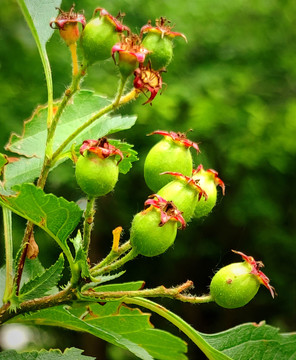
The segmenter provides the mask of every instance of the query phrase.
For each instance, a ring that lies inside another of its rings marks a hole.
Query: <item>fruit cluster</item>
[[[211,212],[217,201],[217,185],[221,187],[224,196],[225,186],[215,170],[205,169],[201,164],[194,170],[191,148],[199,152],[198,144],[188,139],[185,134],[177,132],[155,131],[151,135],[160,135],[164,137],[151,149],[146,158],[144,166],[144,176],[147,186],[153,191],[144,204],[144,210],[135,215],[132,221],[130,232],[130,242],[133,253],[150,257],[162,254],[174,243],[178,227],[184,229],[189,221],[206,216]],[[134,75],[133,86],[136,93],[144,93],[148,99],[145,103],[150,103],[162,87],[162,73],[171,62],[173,55],[173,38],[178,37],[186,38],[183,34],[172,31],[172,25],[164,18],[157,19],[154,27],[150,21],[142,27],[139,34],[135,34],[125,25],[121,13],[116,18],[102,8],[95,9],[93,17],[88,23],[82,13],[76,13],[73,5],[69,12],[59,11],[57,18],[50,23],[51,27],[58,29],[62,38],[70,49],[73,61],[73,75],[78,77],[78,64],[76,54],[76,44],[79,40],[83,56],[81,67],[85,73],[88,67],[95,63],[112,57],[119,70],[121,85],[118,100],[114,102],[114,109],[118,104],[128,76]],[[92,199],[105,195],[113,190],[118,180],[119,169],[118,165],[124,157],[123,153],[104,137],[97,140],[85,140],[81,146],[75,172],[78,185]],[[245,262],[231,264],[218,271],[211,281],[210,288],[212,299],[219,305],[226,308],[234,308],[243,306],[253,298],[261,284],[265,285],[274,297],[274,290],[269,284],[269,280],[260,270],[262,263],[256,261],[251,257],[239,252]],[[82,28],[81,32],[78,23]]]
[[[129,27],[123,24],[123,15],[113,16],[104,9],[100,7],[96,8],[92,19],[88,23],[82,13],[76,13],[73,5],[68,13],[59,9],[59,14],[56,19],[52,20],[50,24],[52,28],[58,29],[62,38],[69,47],[76,46],[76,42],[79,41],[83,55],[82,65],[84,69],[97,62],[106,60],[112,57],[119,70],[120,76],[124,82],[130,75],[134,74],[134,88],[140,93],[150,92],[150,95],[145,103],[150,103],[162,87],[162,78],[161,73],[166,70],[172,59],[173,55],[173,39],[176,37],[181,37],[186,40],[185,35],[173,31],[169,21],[162,17],[156,20],[154,26],[149,22],[141,28],[140,34],[134,34]],[[80,32],[78,23],[82,25],[82,31]]]

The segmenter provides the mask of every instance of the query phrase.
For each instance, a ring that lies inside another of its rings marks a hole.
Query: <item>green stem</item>
[[[155,288],[151,289],[146,289],[127,291],[116,291],[94,292],[92,288],[92,290],[83,292],[82,295],[92,299],[94,298],[100,300],[107,300],[122,299],[125,303],[125,297],[146,297],[156,297],[169,298],[177,300],[194,304],[198,304],[207,303],[213,301],[212,295],[208,295],[198,296],[188,295],[184,292],[191,288],[193,285],[192,281],[188,280],[188,281],[176,287],[171,288],[167,288],[163,286],[159,286]]]
[[[121,267],[126,263],[129,261],[134,259],[138,254],[134,249],[131,249],[131,251],[118,260],[109,265],[106,266],[92,273],[92,276],[96,276],[109,272],[113,271]]]
[[[119,85],[118,89],[117,94],[113,103],[115,108],[116,107],[117,107],[120,101],[120,99],[124,90],[125,85],[127,81],[127,77],[125,77],[125,78],[121,76],[120,78]]]
[[[166,319],[173,324],[180,330],[190,338],[201,350],[207,356],[209,360],[215,360],[219,358],[219,360],[230,359],[229,357],[214,348],[207,343],[203,338],[199,332],[198,332],[191,326],[181,318],[177,315],[170,311],[164,307],[150,300],[138,297],[134,298],[125,298],[123,303],[138,305],[148,309],[156,313]]]
[[[83,238],[83,247],[87,254],[89,250],[89,246],[91,238],[91,233],[93,225],[95,211],[94,208],[96,198],[94,197],[88,196],[87,205],[86,209],[84,213],[84,219]]]
[[[12,220],[11,211],[7,208],[2,206],[3,216],[4,232],[5,246],[6,268],[6,277],[5,288],[3,298],[3,302],[4,304],[8,302],[13,289],[13,251],[12,228]]]
[[[47,178],[48,174],[53,163],[52,158],[54,137],[57,126],[61,116],[66,106],[75,93],[79,90],[79,85],[82,78],[85,74],[86,70],[86,66],[82,66],[80,70],[77,75],[73,75],[72,82],[69,88],[65,92],[63,97],[53,118],[49,128],[48,129],[47,138],[46,143],[45,156],[42,169],[40,175],[38,179],[37,185],[43,189],[45,185]]]
[[[127,241],[127,242],[120,246],[117,251],[115,251],[112,249],[108,255],[99,263],[94,266],[90,271],[91,271],[91,273],[106,266],[107,265],[111,264],[114,260],[121,256],[122,254],[131,249],[131,246],[130,241]]]
[[[26,301],[20,304],[20,306],[14,311],[10,311],[9,306],[5,303],[0,309],[0,325],[4,323],[10,319],[20,314],[27,313],[51,307],[62,304],[68,303],[72,300],[76,298],[75,290],[69,286],[56,294],[47,296],[40,298],[35,299]]]
[[[110,112],[119,106],[124,104],[134,99],[138,96],[138,92],[134,89],[133,90],[121,98],[119,102],[115,107],[114,102],[110,104],[103,108],[94,115],[82,125],[73,132],[59,147],[54,153],[52,157],[52,164],[56,161],[62,152],[70,142],[76,138],[81,132],[91,125],[91,124],[104,115]]]

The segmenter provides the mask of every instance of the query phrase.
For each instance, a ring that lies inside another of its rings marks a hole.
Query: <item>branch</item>
[[[163,297],[178,300],[183,302],[187,302],[195,304],[207,303],[213,301],[211,295],[195,296],[188,294],[184,294],[185,291],[193,287],[193,282],[189,280],[184,283],[176,287],[172,288],[168,288],[161,286],[151,289],[147,289],[132,291],[120,291],[100,292],[96,292],[90,289],[82,293],[83,296],[87,296],[89,301],[89,297],[100,301],[109,300],[120,299],[124,302],[126,302],[126,298],[143,297]]]

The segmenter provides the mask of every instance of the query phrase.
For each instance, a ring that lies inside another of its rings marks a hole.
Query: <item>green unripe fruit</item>
[[[101,158],[95,154],[90,152],[80,156],[76,164],[76,168],[75,173],[77,182],[80,187],[86,194],[90,196],[97,197],[105,195],[114,189],[116,183],[118,179],[119,169],[114,157]]]
[[[111,57],[111,51],[114,44],[119,41],[119,33],[116,31],[116,27],[110,22],[106,16],[98,17],[93,19],[88,23],[86,25],[81,35],[81,44],[85,60],[86,60],[88,65],[90,65],[97,61],[102,61],[107,59]]]
[[[216,204],[217,198],[217,185],[221,186],[223,195],[224,195],[225,191],[225,186],[222,180],[218,177],[218,173],[214,170],[210,169],[208,170],[204,170],[203,166],[199,165],[197,169],[193,171],[192,178],[196,181],[198,181],[198,185],[206,192],[207,196],[202,198],[196,202],[195,208],[193,216],[195,218],[199,218],[208,215]]]
[[[136,252],[147,257],[151,257],[159,255],[165,252],[174,242],[176,237],[177,231],[177,221],[169,221],[161,226],[160,225],[161,220],[160,211],[154,208],[151,209],[148,209],[136,214],[132,222],[130,234],[130,241],[133,248]]]
[[[170,182],[160,189],[157,194],[162,197],[168,201],[173,201],[178,210],[182,212],[182,216],[187,223],[192,217],[194,211],[195,205],[198,200],[200,193],[196,187],[192,184],[188,183],[185,179],[179,178],[181,179],[176,179]],[[162,175],[165,177],[168,175]]]
[[[142,43],[143,47],[145,47],[150,53],[146,57],[146,59],[151,61],[152,67],[155,70],[159,70],[168,66],[172,60],[173,54],[173,46],[172,39],[166,36],[161,36],[161,34],[152,32],[147,34]]]
[[[204,173],[199,175],[193,176],[194,180],[199,180],[199,184],[202,189],[207,193],[208,197],[207,199],[203,198],[196,202],[193,218],[199,218],[208,215],[211,211],[215,205],[217,200],[217,188],[212,176],[204,171]]]
[[[251,274],[252,267],[249,263],[245,261],[246,262],[234,263],[224,267],[217,272],[212,279],[210,286],[210,292],[214,300],[219,306],[230,309],[242,307],[248,303],[256,294],[260,286],[260,282],[258,276]]]
[[[146,184],[152,191],[156,192],[165,185],[174,179],[174,177],[170,175],[161,175],[159,174],[168,171],[179,172],[185,175],[190,176],[192,172],[192,158],[189,147],[187,147],[182,144],[172,140],[170,137],[164,137],[163,139],[151,148],[145,160],[144,167],[144,176]]]

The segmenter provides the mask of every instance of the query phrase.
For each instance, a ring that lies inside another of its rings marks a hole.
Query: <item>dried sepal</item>
[[[177,132],[172,132],[174,131],[169,132],[167,131],[157,130],[147,135],[148,136],[156,134],[162,135],[170,138],[177,143],[181,143],[183,145],[188,148],[191,147],[193,147],[197,152],[201,152],[200,151],[198,144],[188,139],[185,133]]]
[[[192,175],[193,176],[199,173],[200,172],[204,171],[211,175],[216,186],[220,186],[222,190],[222,194],[225,195],[225,185],[223,181],[218,177],[218,173],[216,170],[210,169],[205,170],[202,164],[201,164],[197,167],[198,168],[193,170]]]
[[[102,137],[97,140],[91,139],[83,141],[83,143],[79,150],[81,155],[84,156],[85,151],[88,151],[95,154],[99,157],[103,159],[108,157],[111,156],[119,155],[120,157],[120,161],[119,159],[118,164],[124,157],[120,149],[117,148],[109,143],[106,137]]]
[[[145,202],[144,205],[147,211],[151,206],[159,210],[161,215],[161,220],[159,226],[162,226],[169,221],[172,220],[180,222],[182,230],[186,227],[186,223],[182,215],[182,214],[177,208],[172,201],[168,201],[163,198],[157,194],[151,194]]]
[[[273,299],[275,295],[275,289],[268,283],[270,282],[269,278],[259,269],[265,266],[264,265],[261,261],[256,261],[252,256],[248,256],[243,253],[239,251],[232,250],[232,252],[233,252],[239,255],[251,266],[251,270],[250,273],[256,276],[261,284],[263,284],[270,292]]]
[[[173,172],[167,171],[160,174],[161,175],[166,175],[166,174],[174,176],[177,178],[181,179],[181,180],[186,182],[190,185],[194,187],[198,192],[199,194],[198,199],[199,201],[202,197],[203,196],[206,201],[208,197],[208,196],[206,192],[198,185],[198,180],[193,179],[192,177],[186,176],[178,172]]]

